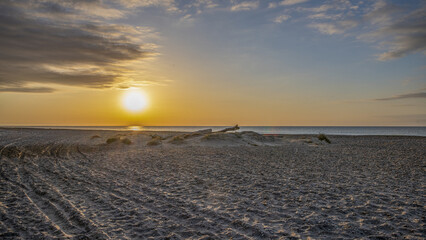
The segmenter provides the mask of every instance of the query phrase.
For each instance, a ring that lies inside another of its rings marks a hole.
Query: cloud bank
[[[50,83],[98,88],[105,88],[113,86],[114,82],[126,80],[133,72],[127,64],[149,58],[155,54],[154,45],[141,42],[145,35],[149,34],[149,29],[131,26],[105,23],[97,20],[120,17],[123,11],[109,8],[100,1],[12,1],[6,0],[0,2],[0,92],[52,92],[54,89],[40,88],[29,88],[24,86],[29,84],[40,83]]]
[[[314,2],[308,6],[301,7],[292,5],[305,1],[291,0],[281,1],[280,5],[286,5],[286,11],[288,16],[299,15],[299,18],[295,21],[305,21],[307,26],[323,34],[332,35],[337,35],[352,36],[356,38],[373,44],[381,49],[381,53],[377,54],[377,59],[381,61],[386,61],[401,58],[410,54],[421,53],[426,54],[426,4],[420,2],[410,5],[399,2],[392,3],[388,1],[381,0],[370,2],[364,1],[354,2],[356,1],[339,0],[321,1],[319,6]],[[275,7],[279,5],[274,4]]]
[[[388,26],[384,27],[377,32],[378,35],[383,38],[391,38],[391,41],[383,41],[383,44],[389,47],[389,50],[379,55],[379,59],[384,61],[398,58],[403,57],[411,53],[420,52],[426,53],[426,7],[416,10],[392,23]]]

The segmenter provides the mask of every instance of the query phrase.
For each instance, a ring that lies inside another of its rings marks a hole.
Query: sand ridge
[[[314,136],[265,136],[254,133],[215,133],[186,137],[183,133],[52,130],[0,129],[0,237],[4,239],[166,239],[297,239],[310,237],[316,239],[345,238],[404,238],[421,239],[425,237],[425,149],[426,137],[331,137],[332,145],[317,141]],[[106,144],[108,138],[130,139],[131,145],[118,141]],[[159,145],[147,145],[154,138],[160,139]],[[183,139],[177,143],[170,141],[176,136]]]

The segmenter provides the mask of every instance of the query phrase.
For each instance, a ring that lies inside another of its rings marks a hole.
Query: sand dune
[[[404,238],[425,239],[425,195],[426,137],[331,137],[332,144],[326,144],[311,136],[265,136],[253,132],[221,133],[203,132],[199,134],[156,132],[129,132],[17,129],[0,129],[0,238],[5,239],[166,239],[294,239],[310,237],[316,239],[345,238]],[[109,138],[119,139],[107,145]]]

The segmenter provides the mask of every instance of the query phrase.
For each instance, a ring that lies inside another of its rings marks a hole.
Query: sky
[[[64,126],[85,125],[206,126],[235,124],[257,126],[426,126],[426,2],[421,0],[393,1],[303,0],[70,0],[1,0],[0,5],[0,125],[60,125]],[[136,113],[127,111],[121,104],[122,95],[137,88],[143,91],[149,100],[148,106],[144,111]]]

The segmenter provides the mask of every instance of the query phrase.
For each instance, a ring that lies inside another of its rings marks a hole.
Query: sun
[[[139,90],[129,90],[123,95],[122,102],[124,108],[129,111],[134,113],[143,111],[148,105],[148,100],[146,95],[143,91]]]

